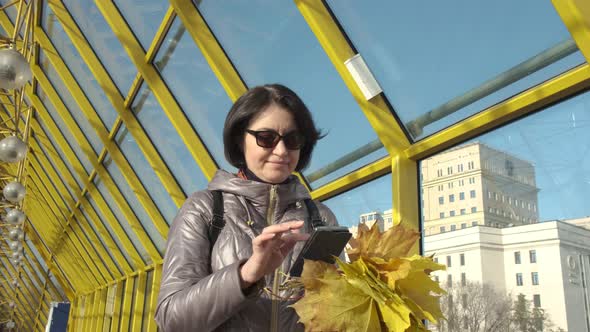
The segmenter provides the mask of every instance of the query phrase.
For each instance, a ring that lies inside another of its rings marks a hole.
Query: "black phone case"
[[[313,260],[318,260],[333,264],[334,262],[334,256],[339,256],[351,237],[352,235],[346,227],[330,226],[323,227],[317,227],[305,244],[291,268],[289,274],[298,278],[301,274],[303,269],[304,259]]]

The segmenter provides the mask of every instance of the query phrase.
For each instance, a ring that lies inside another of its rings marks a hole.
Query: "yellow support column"
[[[144,316],[147,315],[147,326],[144,326],[142,329],[149,332],[157,332],[157,326],[155,320],[155,311],[157,304],[157,300],[159,292],[161,282],[162,274],[162,264],[156,264],[153,273],[151,292],[150,294],[146,294],[146,301],[149,301],[148,313],[144,312]]]
[[[133,294],[134,287],[134,283],[136,282],[135,277],[130,277],[126,279],[123,297],[123,305],[121,309],[119,331],[125,331],[129,330],[131,318],[132,318],[132,306],[133,298],[135,294]]]
[[[120,281],[116,283],[116,287],[113,306],[113,315],[111,321],[110,330],[113,331],[118,331],[118,330],[122,315],[122,303],[121,299],[122,299],[124,295],[124,291],[125,287],[123,286],[125,283],[124,281]]]
[[[141,271],[134,282],[138,283],[134,296],[135,297],[133,306],[130,317],[131,321],[131,331],[141,331],[142,329],[144,302],[146,299],[145,288],[146,290],[146,279],[147,277],[145,272]]]
[[[590,3],[586,0],[552,0],[554,6],[576,43],[579,49],[586,59],[587,62],[590,62]]]

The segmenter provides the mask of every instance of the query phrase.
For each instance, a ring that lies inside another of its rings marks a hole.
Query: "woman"
[[[309,163],[314,146],[321,136],[313,122],[311,114],[299,97],[287,87],[274,84],[252,88],[237,100],[227,116],[224,128],[224,146],[226,159],[240,170],[236,176],[220,169],[209,184],[207,190],[195,193],[187,199],[174,221],[169,233],[156,314],[156,319],[162,331],[294,331],[303,329],[294,310],[288,307],[293,301],[282,298],[278,288],[307,238],[311,228],[307,221],[309,213],[303,201],[309,198],[309,192],[292,173],[304,169]],[[216,241],[211,241],[208,231],[212,218],[213,198],[212,191],[222,191],[225,224]],[[321,203],[316,202],[321,218],[329,225],[336,225],[336,220],[331,211]]]

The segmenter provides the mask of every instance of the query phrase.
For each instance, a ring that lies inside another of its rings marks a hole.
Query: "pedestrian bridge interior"
[[[0,330],[45,331],[55,302],[68,302],[67,331],[157,331],[154,315],[168,230],[179,207],[192,192],[203,190],[218,169],[235,170],[223,157],[222,123],[233,102],[250,87],[272,82],[287,85],[300,95],[327,136],[318,143],[309,167],[297,174],[313,196],[333,209],[341,225],[356,226],[361,215],[374,211],[384,212],[393,224],[400,223],[426,233],[424,210],[430,203],[425,192],[420,162],[463,144],[480,141],[534,164],[539,192],[539,221],[590,216],[583,194],[590,194],[590,138],[590,36],[590,1],[582,0],[464,2],[460,3],[318,0],[260,1],[153,0],[0,0],[0,185],[3,189],[0,235]],[[11,63],[17,51],[20,67]],[[502,180],[502,186],[516,185],[510,180]],[[541,151],[554,151],[549,158]]]

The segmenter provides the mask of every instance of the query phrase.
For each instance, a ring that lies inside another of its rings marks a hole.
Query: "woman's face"
[[[244,137],[243,150],[244,156],[248,169],[262,180],[271,183],[280,183],[286,180],[290,174],[294,171],[298,163],[300,154],[300,150],[291,150],[287,149],[282,138],[274,148],[265,148],[258,145],[255,136],[246,132]],[[263,130],[274,131],[283,136],[294,131],[298,130],[292,115],[282,107],[273,103],[264,110],[252,118],[247,129],[253,131],[261,131]]]

